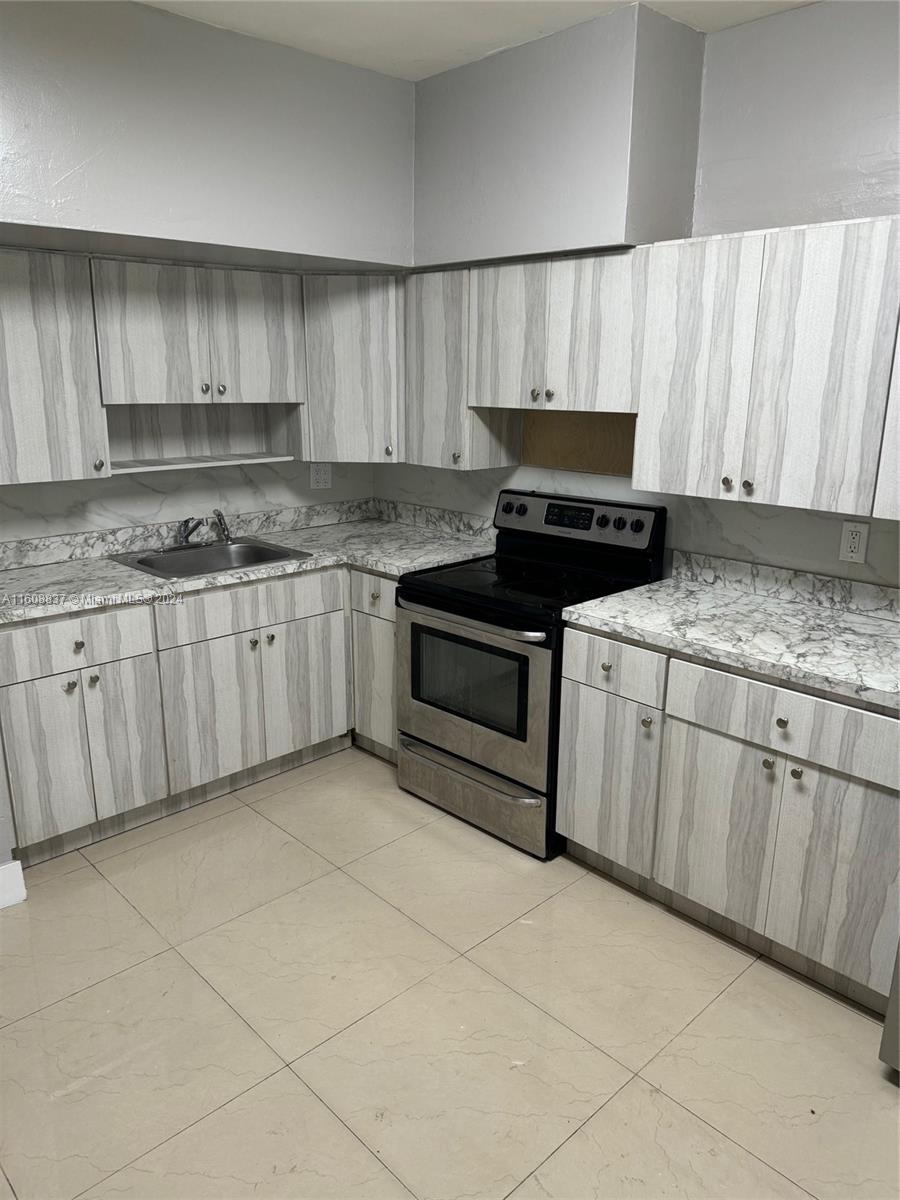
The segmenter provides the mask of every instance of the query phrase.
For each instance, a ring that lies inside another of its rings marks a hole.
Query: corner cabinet
[[[394,276],[309,276],[303,282],[309,386],[308,422],[309,426],[308,457],[314,461],[391,463],[402,460],[400,405],[403,392],[402,324],[403,286]]]
[[[0,250],[0,338],[3,348],[3,368],[0,372],[0,485],[94,478],[109,475],[107,433],[102,409],[95,346],[89,265],[86,259],[70,255]]]
[[[397,747],[395,656],[395,583],[385,578],[353,569],[351,573],[351,594],[353,647],[354,725],[357,733],[374,745],[370,748],[393,754]]]

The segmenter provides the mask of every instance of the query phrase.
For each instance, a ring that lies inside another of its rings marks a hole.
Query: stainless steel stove
[[[499,496],[493,521],[497,531],[495,554],[402,576],[397,589],[399,776],[400,785],[540,858],[552,857],[561,847],[554,831],[560,678],[564,608],[662,578],[666,509],[505,489]]]

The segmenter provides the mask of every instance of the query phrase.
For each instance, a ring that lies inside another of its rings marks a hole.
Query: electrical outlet
[[[332,485],[332,469],[330,463],[312,463],[310,466],[310,485],[311,489],[329,489]]]
[[[842,525],[842,531],[839,556],[839,561],[862,563],[866,562],[866,555],[869,530],[868,523],[849,521],[844,521]]]

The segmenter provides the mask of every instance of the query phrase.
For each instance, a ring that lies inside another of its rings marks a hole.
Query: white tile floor
[[[876,1058],[881,1025],[865,1014],[566,859],[540,864],[397,790],[392,769],[359,751],[347,751],[29,870],[28,903],[0,912],[0,1066],[2,1113],[0,1199],[139,1198],[370,1198],[565,1200],[682,1197],[759,1200],[766,1197],[891,1200],[898,1195],[898,1096]]]

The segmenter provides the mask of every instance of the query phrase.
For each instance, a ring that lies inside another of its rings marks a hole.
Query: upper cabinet
[[[305,352],[300,278],[290,275],[94,259],[93,268],[98,342],[104,404],[304,403],[306,396]]]
[[[406,280],[406,461],[414,464],[464,470],[505,466],[517,463],[520,441],[518,413],[507,410],[476,410],[468,407],[468,374],[470,272],[465,270],[415,274]]]
[[[90,478],[109,474],[107,438],[101,405],[94,339],[88,260],[75,256],[0,250],[0,484],[7,484]]]
[[[401,460],[399,407],[402,394],[402,358],[401,354],[402,286],[393,276],[306,276],[304,286],[309,385],[309,457],[314,461],[349,462],[389,462]]]
[[[503,265],[473,269],[469,315],[469,405],[481,407],[610,412],[636,412],[644,306],[646,301],[646,250],[641,252]]]
[[[900,520],[900,470],[897,465],[900,454],[900,354],[896,348],[886,416],[882,440],[873,512],[874,517],[896,520]]]

